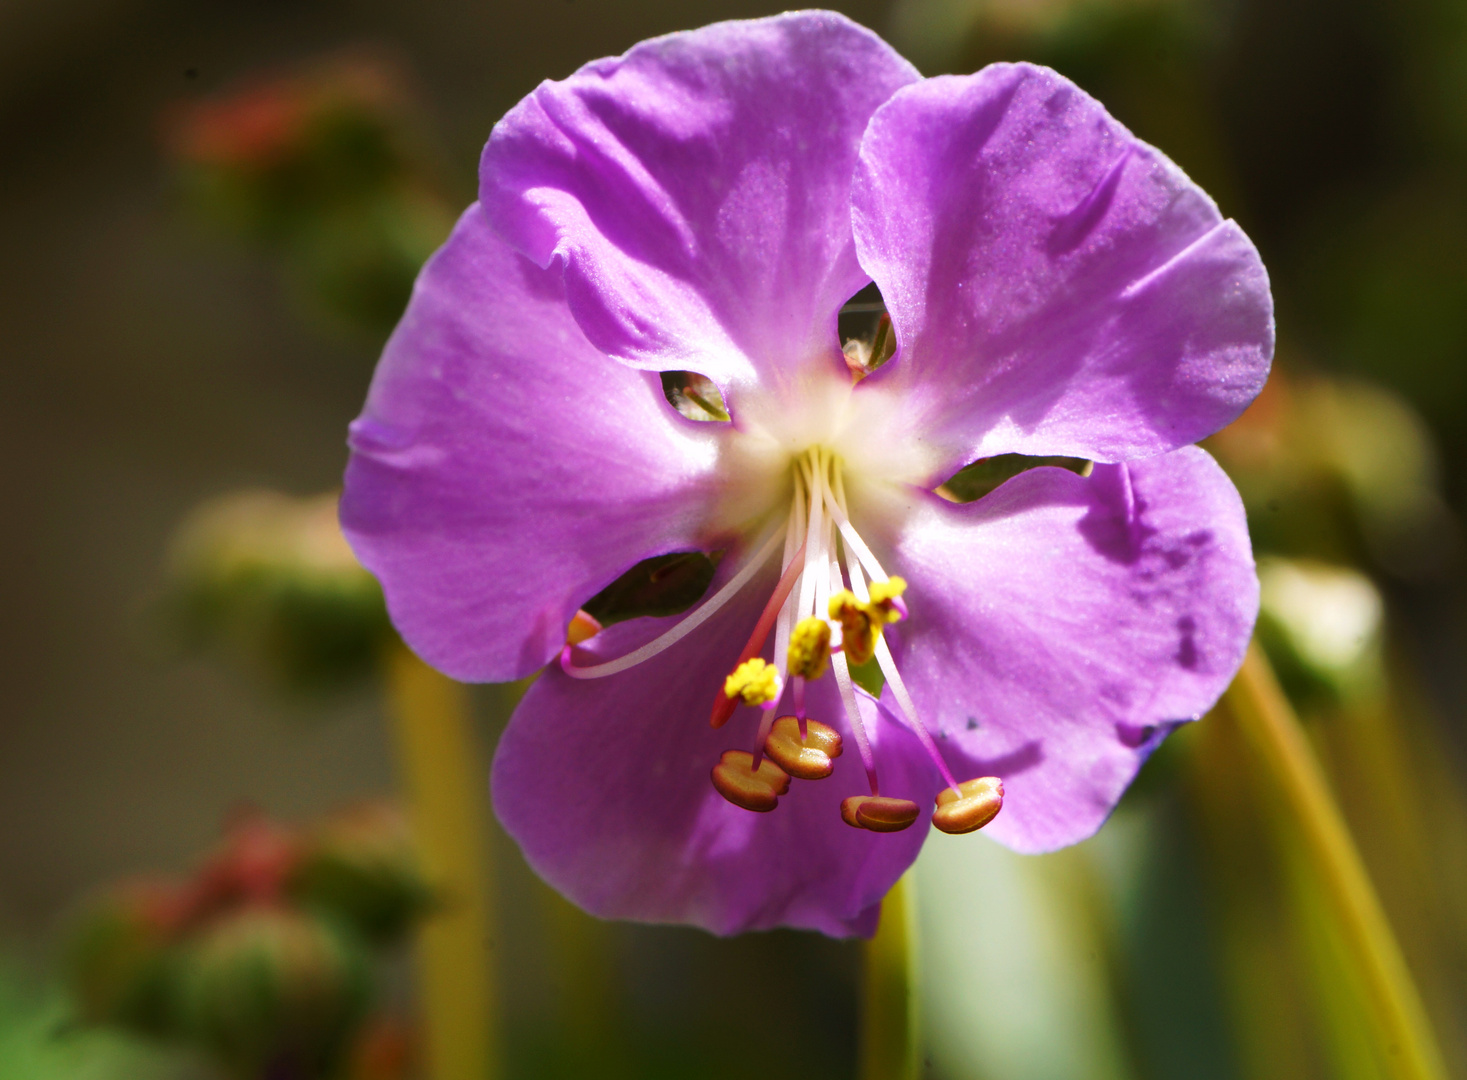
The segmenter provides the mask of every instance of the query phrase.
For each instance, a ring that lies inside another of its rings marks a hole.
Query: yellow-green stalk
[[[1398,1080],[1446,1080],[1445,1067],[1425,1010],[1385,914],[1311,747],[1261,648],[1254,642],[1224,700],[1248,742],[1261,759],[1300,826],[1302,841],[1367,995],[1376,1024],[1382,1060]]]
[[[386,667],[389,701],[395,722],[401,770],[413,824],[427,876],[442,898],[442,909],[422,925],[417,942],[424,1053],[428,1080],[497,1080],[500,1074],[494,959],[489,947],[492,919],[487,828],[487,770],[470,724],[466,688],[428,667],[399,643],[388,652]]]
[[[919,1075],[920,1051],[917,1020],[917,929],[914,891],[909,872],[898,881],[884,900],[877,934],[864,946],[863,985],[858,1074],[859,1080],[915,1080]]]

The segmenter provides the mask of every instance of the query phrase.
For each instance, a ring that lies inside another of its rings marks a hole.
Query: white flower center
[[[798,461],[819,448],[838,462],[847,497],[866,515],[894,513],[896,488],[927,482],[940,463],[933,445],[911,435],[899,395],[870,380],[855,385],[848,375],[825,365],[810,365],[793,385],[774,390],[752,387],[733,398],[733,428],[722,442],[718,468],[724,493],[716,526],[745,531],[750,523],[788,504]]]

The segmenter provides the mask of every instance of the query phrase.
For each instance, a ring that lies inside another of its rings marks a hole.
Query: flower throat
[[[806,683],[832,672],[867,777],[869,794],[847,796],[840,805],[841,818],[851,826],[881,833],[907,829],[920,815],[916,801],[880,793],[875,755],[859,707],[850,667],[875,660],[901,712],[948,786],[938,796],[932,822],[945,832],[968,833],[984,826],[1002,809],[1003,787],[995,776],[957,782],[918,713],[883,634],[883,627],[909,617],[902,578],[889,576],[849,520],[841,460],[824,446],[814,446],[793,458],[791,511],[738,572],[715,594],[660,637],[617,659],[585,666],[575,664],[575,647],[600,629],[583,611],[572,621],[559,664],[567,675],[584,680],[612,675],[651,658],[692,632],[748,585],[782,542],[782,573],[731,673],[712,692],[711,727],[723,727],[742,704],[761,710],[753,750],[727,749],[712,769],[712,784],[726,800],[749,811],[772,812],[794,779],[817,780],[830,776],[843,749],[840,733],[806,714]],[[760,656],[773,632],[772,663]],[[793,713],[778,714],[788,691]]]

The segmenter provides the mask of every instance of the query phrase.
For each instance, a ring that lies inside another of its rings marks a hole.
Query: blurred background
[[[0,1078],[423,1076],[422,981],[403,942],[414,928],[473,908],[498,1016],[491,1055],[503,1076],[854,1077],[859,1064],[862,946],[783,931],[721,942],[693,930],[598,924],[545,889],[487,817],[461,842],[485,867],[477,899],[434,900],[396,810],[414,797],[412,714],[372,584],[355,576],[331,530],[330,498],[345,462],[344,435],[417,268],[474,193],[477,155],[494,121],[536,84],[658,33],[779,10],[776,4],[642,0],[355,1],[10,0],[0,7],[0,481],[8,525],[0,534],[0,822]],[[1467,508],[1467,4],[1445,0],[874,0],[835,6],[886,36],[928,75],[1021,58],[1056,66],[1189,172],[1255,240],[1272,275],[1280,330],[1275,376],[1250,412],[1209,444],[1245,495],[1265,592],[1260,635],[1340,799],[1455,1075],[1467,1076],[1467,612],[1462,524]],[[942,1079],[1368,1077],[1396,1075],[1363,1033],[1367,1010],[1285,814],[1226,715],[1168,741],[1098,838],[1056,856],[1021,860],[982,838],[933,837],[915,871],[921,1073]],[[190,1020],[175,1031],[117,988],[122,954],[151,934],[189,942]],[[485,763],[517,689],[481,686],[451,702]],[[312,1017],[290,1042],[294,1070],[269,1071],[285,1016]],[[238,979],[256,979],[259,1017],[240,1028],[230,994]],[[264,926],[246,899],[287,896],[290,920]]]

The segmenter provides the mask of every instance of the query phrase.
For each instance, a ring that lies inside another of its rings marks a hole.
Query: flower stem
[[[877,934],[864,946],[864,978],[858,1080],[917,1080],[920,1055],[917,1034],[916,911],[914,890],[910,872],[896,883],[884,900]]]
[[[1383,1044],[1381,1057],[1391,1076],[1404,1080],[1445,1080],[1447,1074],[1429,1020],[1388,921],[1312,749],[1260,646],[1252,643],[1239,673],[1225,697],[1247,740],[1264,761],[1300,825],[1308,856],[1321,880],[1353,962],[1368,993]]]
[[[491,919],[486,799],[487,774],[470,724],[466,688],[434,671],[398,642],[386,659],[388,698],[395,721],[402,780],[408,795],[410,814],[425,870],[444,903],[422,926],[417,941],[421,1019],[427,1078],[431,1080],[494,1080],[499,1074],[495,1020],[497,1003],[489,945]]]

